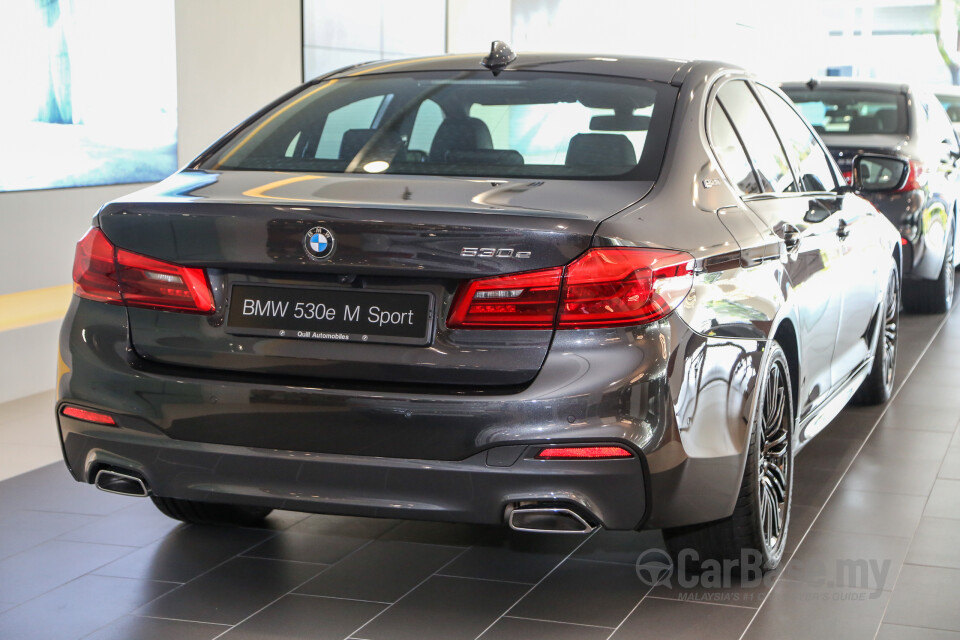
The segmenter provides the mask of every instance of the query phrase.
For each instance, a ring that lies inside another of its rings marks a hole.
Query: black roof
[[[662,58],[638,57],[607,54],[541,53],[519,53],[517,59],[507,67],[504,73],[515,70],[551,71],[615,76],[670,83],[679,85],[690,71],[699,66],[714,68],[720,67],[737,70],[734,66],[721,63]],[[400,60],[371,62],[353,66],[337,71],[327,77],[349,77],[370,74],[424,71],[441,71],[484,70],[480,63],[485,53],[435,56]]]

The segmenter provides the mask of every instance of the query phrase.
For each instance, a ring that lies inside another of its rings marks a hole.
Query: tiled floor
[[[788,557],[782,568],[757,584],[701,585],[662,584],[652,589],[639,580],[635,563],[642,551],[662,545],[659,532],[630,533],[598,531],[587,537],[521,535],[497,528],[324,516],[277,512],[262,529],[223,529],[181,525],[160,515],[148,501],[105,494],[73,482],[59,462],[20,473],[59,458],[48,393],[0,406],[0,484],[0,638],[11,640],[92,638],[98,640],[308,638],[578,639],[635,638],[836,638],[960,640],[960,396],[953,381],[960,380],[960,312],[945,320],[938,316],[904,318],[898,374],[898,394],[888,407],[848,409],[798,457]]]

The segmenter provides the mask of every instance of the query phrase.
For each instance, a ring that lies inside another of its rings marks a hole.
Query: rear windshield
[[[952,123],[960,123],[960,96],[954,95],[937,94],[936,96],[938,100],[943,106],[947,113]]]
[[[364,75],[313,83],[237,133],[201,166],[206,169],[225,169],[461,176],[494,176],[536,178],[655,179],[659,171],[677,90],[664,83],[571,74],[507,71],[495,77],[488,71]]]
[[[819,133],[860,135],[865,134],[907,134],[907,116],[905,95],[896,92],[866,91],[847,89],[795,90],[783,89],[796,104],[801,112],[810,122]]]

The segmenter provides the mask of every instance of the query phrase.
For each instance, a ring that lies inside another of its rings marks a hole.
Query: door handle
[[[839,221],[836,233],[838,237],[842,240],[848,237],[850,232],[849,227],[850,226],[845,220],[841,219]]]
[[[794,254],[799,250],[801,239],[801,233],[795,226],[787,224],[783,228],[783,240],[787,253]]]

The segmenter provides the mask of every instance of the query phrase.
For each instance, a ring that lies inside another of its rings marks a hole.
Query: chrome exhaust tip
[[[106,492],[122,495],[138,497],[145,497],[150,495],[145,483],[140,477],[107,469],[100,469],[95,478],[94,485],[99,489]]]
[[[516,508],[510,512],[508,521],[510,528],[517,531],[546,533],[586,534],[593,531],[596,527],[590,524],[582,517],[571,509],[556,507],[535,507],[531,508]]]

